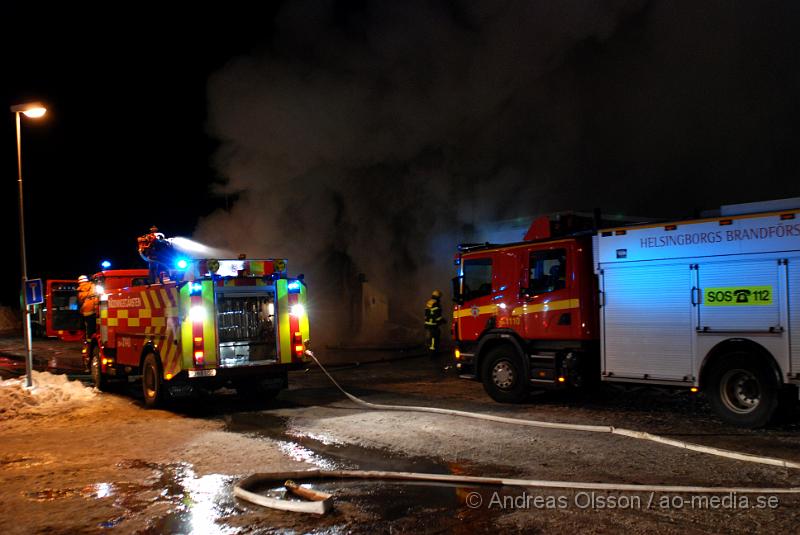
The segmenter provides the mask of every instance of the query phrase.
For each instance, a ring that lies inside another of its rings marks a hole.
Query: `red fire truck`
[[[157,270],[137,270],[136,285],[112,288],[108,283],[113,277],[105,276],[107,285],[101,297],[97,332],[85,350],[95,386],[105,390],[110,380],[141,378],[145,404],[149,408],[159,405],[165,398],[187,396],[199,390],[211,391],[227,384],[249,397],[270,398],[287,386],[288,370],[305,367],[309,359],[305,354],[308,343],[309,323],[306,308],[306,285],[302,277],[288,278],[285,259],[231,260],[204,259],[194,260],[174,255],[160,234],[151,241],[160,247]]]
[[[453,338],[456,342],[456,361],[464,376],[480,380],[490,397],[501,402],[517,402],[525,399],[530,388],[570,388],[597,381],[650,384],[704,391],[720,416],[730,423],[747,427],[763,426],[771,420],[779,406],[796,405],[800,380],[800,222],[800,199],[722,207],[718,216],[697,220],[633,225],[597,230],[576,231],[546,217],[535,220],[521,243],[461,245],[455,261]]]
[[[83,321],[79,311],[77,295],[77,282],[73,280],[47,280],[44,304],[45,320],[45,337],[56,338],[66,341],[78,341],[84,338]]]
[[[46,289],[43,303],[32,306],[31,327],[33,336],[41,337],[56,338],[66,341],[78,341],[84,339],[83,321],[78,307],[77,286],[77,280],[60,280],[52,279],[46,281]]]

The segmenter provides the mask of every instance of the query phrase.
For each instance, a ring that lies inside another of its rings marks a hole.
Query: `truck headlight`
[[[205,307],[199,305],[197,306],[192,306],[189,312],[190,319],[194,322],[202,322],[206,316],[206,312]]]

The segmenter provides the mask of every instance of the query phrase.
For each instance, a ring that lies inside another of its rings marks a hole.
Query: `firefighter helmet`
[[[437,289],[432,292],[431,297],[435,299],[438,299],[442,297],[442,291]]]
[[[82,275],[78,277],[78,282],[80,283],[89,281],[88,277],[86,275]]]

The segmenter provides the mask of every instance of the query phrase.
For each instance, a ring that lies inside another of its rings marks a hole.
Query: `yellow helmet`
[[[436,289],[431,293],[432,298],[437,299],[442,297],[442,293],[441,290]]]

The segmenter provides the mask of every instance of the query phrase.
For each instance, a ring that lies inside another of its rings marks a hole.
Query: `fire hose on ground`
[[[363,479],[405,481],[422,481],[455,485],[476,486],[508,486],[581,490],[685,493],[790,494],[800,494],[800,487],[772,488],[660,485],[518,479],[423,473],[379,471],[341,470],[316,470],[254,474],[238,482],[234,487],[234,495],[257,504],[278,509],[322,514],[330,508],[330,498],[316,502],[296,502],[270,498],[251,491],[255,487],[288,479],[310,480],[321,479]],[[667,438],[649,433],[610,426],[586,425],[520,419],[434,407],[376,404],[365,401],[345,391],[310,351],[306,352],[331,381],[344,395],[358,406],[372,410],[433,413],[530,427],[611,434],[638,439],[730,459],[791,469],[800,469],[800,462],[749,454]]]

